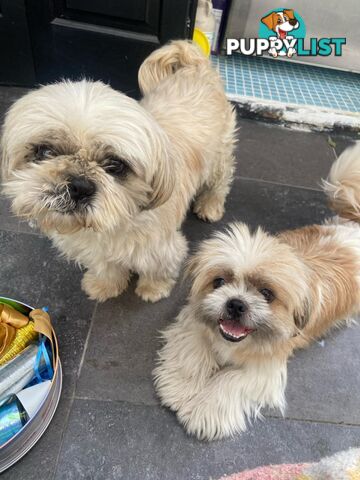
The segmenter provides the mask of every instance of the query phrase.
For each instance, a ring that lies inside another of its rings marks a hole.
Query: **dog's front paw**
[[[203,402],[194,406],[194,402],[185,409],[181,408],[177,413],[178,420],[184,425],[186,431],[189,435],[194,436],[200,440],[211,441],[231,437],[235,434],[246,430],[246,426],[245,417],[239,412],[233,412],[233,418],[230,412],[221,410],[218,405],[214,405],[211,401],[207,403],[206,398]]]
[[[99,302],[103,302],[110,298],[116,297],[122,293],[126,288],[128,283],[128,278],[122,280],[114,281],[110,281],[94,274],[89,272],[86,272],[83,277],[82,282],[82,287],[83,291],[87,294],[90,299],[95,300]]]
[[[212,193],[207,194],[202,194],[196,201],[194,205],[194,213],[202,220],[210,222],[214,222],[218,221],[223,217],[224,211],[224,199],[218,197]]]
[[[135,293],[139,296],[145,301],[152,302],[156,302],[163,298],[167,298],[170,294],[173,287],[175,283],[175,279],[157,280],[152,280],[140,277],[138,281],[137,287]]]
[[[202,409],[197,406],[188,411],[179,410],[177,413],[178,421],[185,426],[184,427],[188,435],[193,436],[200,440],[210,441],[222,438],[224,436],[222,432],[222,426],[218,423],[218,419],[216,417],[216,412],[211,412],[206,406],[202,405]]]

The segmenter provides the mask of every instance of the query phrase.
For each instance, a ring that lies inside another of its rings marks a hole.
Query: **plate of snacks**
[[[59,401],[62,387],[62,370],[59,356],[57,339],[50,318],[47,308],[37,309],[18,301],[4,297],[0,297],[0,474],[15,463],[29,451],[42,436],[52,419]]]

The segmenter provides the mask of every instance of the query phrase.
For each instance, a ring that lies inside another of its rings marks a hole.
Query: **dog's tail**
[[[332,166],[327,180],[323,182],[324,189],[330,201],[330,205],[335,212],[342,217],[355,221],[360,222],[360,141],[353,146],[344,151]]]
[[[209,64],[209,60],[193,42],[184,40],[173,41],[150,54],[141,65],[138,75],[138,79],[141,92],[145,95],[154,88],[165,78],[173,74],[179,69],[190,66],[195,66],[203,64]]]

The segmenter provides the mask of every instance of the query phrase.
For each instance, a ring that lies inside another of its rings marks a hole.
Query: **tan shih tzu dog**
[[[328,181],[324,185],[334,209],[339,214],[322,225],[314,225],[284,232],[274,236],[259,228],[253,234],[244,223],[233,223],[224,233],[218,233],[201,244],[198,251],[189,262],[189,272],[193,281],[188,303],[173,324],[163,334],[165,343],[159,353],[158,365],[154,372],[155,386],[163,404],[176,412],[179,420],[190,434],[209,440],[230,436],[246,429],[247,422],[258,415],[262,407],[277,407],[283,412],[285,407],[284,395],[287,377],[287,361],[295,349],[305,347],[314,339],[323,335],[330,329],[360,311],[360,179],[360,143],[354,148],[345,152],[333,165]]]
[[[193,198],[194,210],[201,219],[215,221],[221,219],[233,171],[233,151],[236,118],[233,107],[226,99],[220,77],[196,46],[186,41],[175,41],[152,53],[143,63],[139,72],[139,83],[144,97],[139,103],[98,81],[63,82],[43,87],[26,95],[15,103],[6,116],[2,140],[2,168],[5,192],[12,200],[12,208],[16,215],[34,221],[53,241],[60,251],[86,268],[82,286],[91,298],[102,301],[120,294],[127,286],[131,271],[139,275],[136,293],[145,300],[156,301],[169,295],[187,251],[186,240],[179,229]]]

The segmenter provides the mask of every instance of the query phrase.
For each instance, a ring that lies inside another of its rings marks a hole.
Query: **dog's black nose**
[[[241,300],[236,298],[235,298],[228,300],[226,304],[226,309],[228,313],[231,318],[239,318],[246,312],[248,308],[246,304]]]
[[[295,18],[293,19],[289,19],[289,21],[290,25],[295,26],[297,24],[297,20]]]
[[[71,199],[77,202],[90,198],[94,194],[96,190],[95,183],[84,176],[77,176],[79,177],[74,177],[70,179],[68,186]]]

